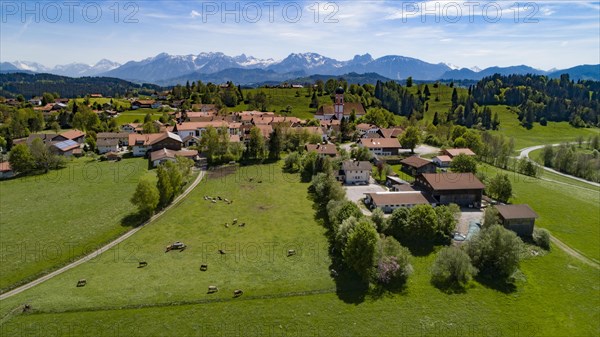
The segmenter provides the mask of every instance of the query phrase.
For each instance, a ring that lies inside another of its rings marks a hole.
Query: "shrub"
[[[376,282],[385,285],[400,285],[406,282],[407,279],[413,271],[413,268],[410,262],[410,253],[408,249],[400,245],[398,241],[391,237],[386,237],[380,241],[380,249],[376,273]]]
[[[345,220],[353,216],[354,218],[359,219],[363,217],[363,214],[359,208],[356,204],[346,199],[341,200],[333,200],[329,201],[326,207],[327,213],[327,219],[330,225],[334,228],[339,225]]]
[[[536,245],[546,250],[550,250],[550,242],[551,236],[549,231],[545,229],[541,228],[535,228],[533,232],[533,240]]]
[[[468,283],[477,272],[476,268],[472,266],[470,256],[461,249],[456,247],[444,247],[438,254],[432,268],[432,282],[438,286],[463,287]]]
[[[511,276],[518,268],[520,260],[520,254],[522,242],[515,233],[498,225],[483,229],[466,245],[466,250],[474,265],[480,272],[504,278]]]

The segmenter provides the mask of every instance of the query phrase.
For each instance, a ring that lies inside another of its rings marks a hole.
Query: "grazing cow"
[[[31,310],[31,306],[29,304],[25,304],[23,307],[22,312],[29,312]]]
[[[288,258],[290,256],[296,255],[296,251],[294,250],[288,250],[287,254]]]
[[[219,253],[222,255],[226,254],[227,253],[223,250],[219,249]]]
[[[200,266],[200,270],[202,271],[206,271],[208,269],[208,265],[203,264],[203,265]]]
[[[218,200],[222,200],[222,199],[219,195],[217,198]]]
[[[214,200],[211,200],[212,203],[216,203],[216,200],[212,199]]]
[[[229,224],[227,223],[226,222],[224,226],[227,228],[229,228]]]
[[[77,284],[77,287],[82,287],[86,285],[87,283],[86,279],[80,279]]]
[[[138,267],[138,268],[142,268],[147,266],[147,262],[145,261],[140,261]]]
[[[238,219],[236,218],[234,219],[233,220],[233,224],[235,225],[238,221]]]
[[[244,223],[239,224],[239,227],[245,227],[246,225],[245,221]]]
[[[218,287],[216,286],[209,286],[208,289],[208,293],[214,293],[218,291]]]
[[[242,295],[244,293],[242,292],[244,291],[238,289],[234,290],[234,297],[238,297]]]

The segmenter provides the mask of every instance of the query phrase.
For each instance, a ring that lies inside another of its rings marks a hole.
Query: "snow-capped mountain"
[[[474,72],[479,72],[483,70],[480,67],[476,66],[469,68],[470,70]],[[454,68],[453,70],[455,70]]]
[[[49,72],[51,69],[40,64],[35,62],[23,61],[14,61],[16,62],[11,62],[15,67],[21,70],[24,70],[34,72]]]
[[[120,64],[106,59],[103,59],[94,65],[90,65],[82,63],[74,63],[63,65],[58,65],[52,68],[47,67],[38,63],[25,61],[17,61],[9,63],[19,70],[21,70],[39,73],[47,73],[65,76],[73,77],[94,76],[114,69],[120,67]]]

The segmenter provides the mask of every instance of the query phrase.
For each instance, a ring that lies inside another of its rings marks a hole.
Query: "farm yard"
[[[332,279],[325,230],[314,218],[314,211],[307,194],[308,184],[298,182],[298,176],[281,173],[280,164],[225,169],[210,172],[204,181],[181,203],[118,247],[100,256],[92,262],[84,264],[38,286],[1,302],[2,334],[35,334],[48,326],[54,327],[56,335],[67,335],[75,331],[83,335],[101,335],[118,330],[118,334],[127,336],[268,334],[371,335],[375,328],[379,335],[397,335],[399,331],[406,335],[475,334],[530,335],[593,335],[598,333],[598,284],[599,270],[579,262],[555,247],[548,253],[532,255],[529,247],[525,252],[515,288],[504,288],[484,282],[472,282],[464,293],[449,295],[430,285],[430,267],[437,253],[412,258],[414,273],[403,290],[395,293],[364,289],[350,279]],[[582,217],[582,231],[574,231],[573,237],[593,235],[594,218]],[[176,241],[185,242],[185,250],[165,253],[165,246]],[[24,303],[30,304],[33,314],[21,314],[14,312]],[[541,220],[553,216],[551,208],[540,208]],[[528,197],[519,186],[516,192],[519,201],[527,201]],[[78,279],[87,279],[86,287],[75,287]],[[235,289],[243,290],[243,295],[234,299]],[[208,293],[212,285],[218,287],[218,292]],[[140,261],[147,262],[147,266],[138,269]],[[289,249],[295,250],[296,255],[288,256]],[[543,224],[553,230],[549,220]],[[207,265],[206,271],[199,270],[201,265]]]

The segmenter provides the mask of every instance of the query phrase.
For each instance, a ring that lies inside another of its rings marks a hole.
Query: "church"
[[[341,86],[335,90],[335,105],[324,105],[319,108],[315,115],[318,120],[331,120],[333,119],[340,120],[344,118],[348,119],[354,110],[357,119],[365,115],[365,109],[361,103],[344,103],[344,90]]]

